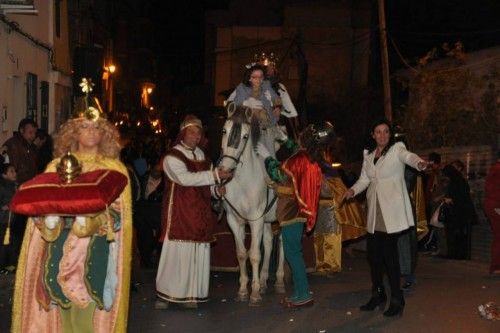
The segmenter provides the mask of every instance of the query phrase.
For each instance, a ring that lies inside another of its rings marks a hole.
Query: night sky
[[[404,57],[411,59],[421,56],[434,47],[439,47],[442,43],[447,42],[452,45],[457,41],[463,41],[466,52],[500,45],[500,1],[496,0],[420,0],[416,1],[406,0],[388,0],[386,4],[387,26],[390,34],[401,51]]]
[[[413,60],[445,42],[452,44],[459,40],[463,41],[467,52],[493,46],[500,45],[500,0],[386,0],[387,27],[390,35],[405,58]],[[213,0],[197,1],[193,0],[175,1],[150,0],[145,2],[146,9],[144,14],[150,17],[158,32],[156,39],[156,52],[158,53],[160,65],[168,65],[174,77],[188,84],[195,84],[203,81],[204,35],[204,11],[228,8],[230,0]],[[403,66],[399,59],[391,59],[391,70]],[[373,0],[374,15],[376,15],[376,0]],[[398,57],[391,49],[391,57]],[[300,2],[297,0],[292,0],[287,2]]]

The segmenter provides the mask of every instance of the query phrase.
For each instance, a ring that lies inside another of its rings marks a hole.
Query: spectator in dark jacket
[[[42,129],[38,129],[36,133],[36,137],[34,143],[37,148],[37,155],[38,159],[37,162],[38,168],[38,172],[43,172],[48,164],[53,158],[53,141],[50,135],[46,131]]]
[[[452,259],[470,259],[471,251],[470,236],[472,224],[476,215],[473,206],[470,194],[470,189],[466,180],[458,169],[453,164],[443,167],[443,173],[449,180],[444,202],[448,204],[448,209],[444,223],[448,249],[447,256]]]
[[[34,144],[35,136],[36,138],[37,124],[31,119],[26,118],[21,120],[18,127],[18,132],[15,132],[13,136],[4,143],[5,150],[8,157],[8,163],[12,164],[15,168],[17,173],[17,182],[20,184],[34,177],[38,173],[37,158],[37,150]]]
[[[3,145],[3,149],[6,154],[4,155],[5,161],[13,165],[17,174],[17,183],[20,184],[34,177],[38,173],[37,150],[34,142],[38,125],[32,119],[26,118],[21,120],[18,126],[18,132],[15,132],[12,138],[8,139]],[[20,250],[22,241],[26,227],[27,216],[18,215],[15,222],[12,225],[11,231],[14,250],[18,256]]]

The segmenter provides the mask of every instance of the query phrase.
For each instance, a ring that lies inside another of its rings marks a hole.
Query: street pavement
[[[489,301],[500,303],[500,278],[489,276],[487,263],[479,261],[456,261],[420,254],[417,270],[417,284],[413,290],[405,293],[406,305],[403,316],[396,318],[384,318],[380,309],[368,313],[359,311],[358,307],[369,299],[370,291],[368,265],[363,252],[354,251],[353,255],[343,254],[343,271],[330,277],[313,275],[309,276],[315,300],[314,306],[300,309],[285,309],[278,303],[282,295],[273,294],[271,286],[260,307],[249,307],[247,303],[239,303],[234,301],[238,286],[238,273],[211,272],[210,302],[199,305],[199,309],[184,309],[174,304],[165,310],[154,310],[155,297],[154,292],[155,270],[135,270],[133,278],[138,291],[131,291],[131,303],[129,319],[129,332],[321,332],[462,332],[487,333],[500,332],[500,321],[489,321],[479,316],[477,307]],[[10,301],[13,280],[13,276],[1,276],[0,281],[0,332],[7,332],[10,324]]]

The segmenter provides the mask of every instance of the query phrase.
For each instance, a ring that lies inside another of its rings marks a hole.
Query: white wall
[[[49,52],[14,30],[10,30],[6,24],[0,21],[0,144],[10,137],[17,128],[18,122],[26,116],[27,94],[26,82],[28,73],[37,74],[37,121],[40,125],[41,103],[40,81],[49,81],[49,133],[54,129],[54,118],[55,103],[54,92],[56,83],[71,88],[71,80],[68,76],[52,70],[49,57]],[[38,15],[29,15],[9,14],[5,15],[9,20],[17,22],[20,29],[47,45],[52,45],[54,31],[53,0],[34,0],[35,7],[38,11]]]

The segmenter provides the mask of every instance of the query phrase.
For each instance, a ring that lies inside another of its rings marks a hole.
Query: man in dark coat
[[[37,149],[34,143],[38,126],[33,119],[26,118],[21,120],[18,126],[18,132],[14,132],[13,136],[4,143],[2,149],[5,154],[3,154],[6,163],[10,163],[15,168],[17,175],[17,182],[20,184],[34,177],[38,172],[38,166]],[[27,217],[22,215],[16,215],[15,219],[12,223],[12,241],[16,257],[19,253],[26,225]]]
[[[33,143],[36,137],[37,125],[32,119],[26,118],[21,120],[18,127],[18,132],[15,132],[14,135],[3,144],[4,149],[8,157],[8,162],[14,166],[17,172],[18,183],[20,184],[34,177],[38,173],[37,160],[37,151],[36,147]]]

